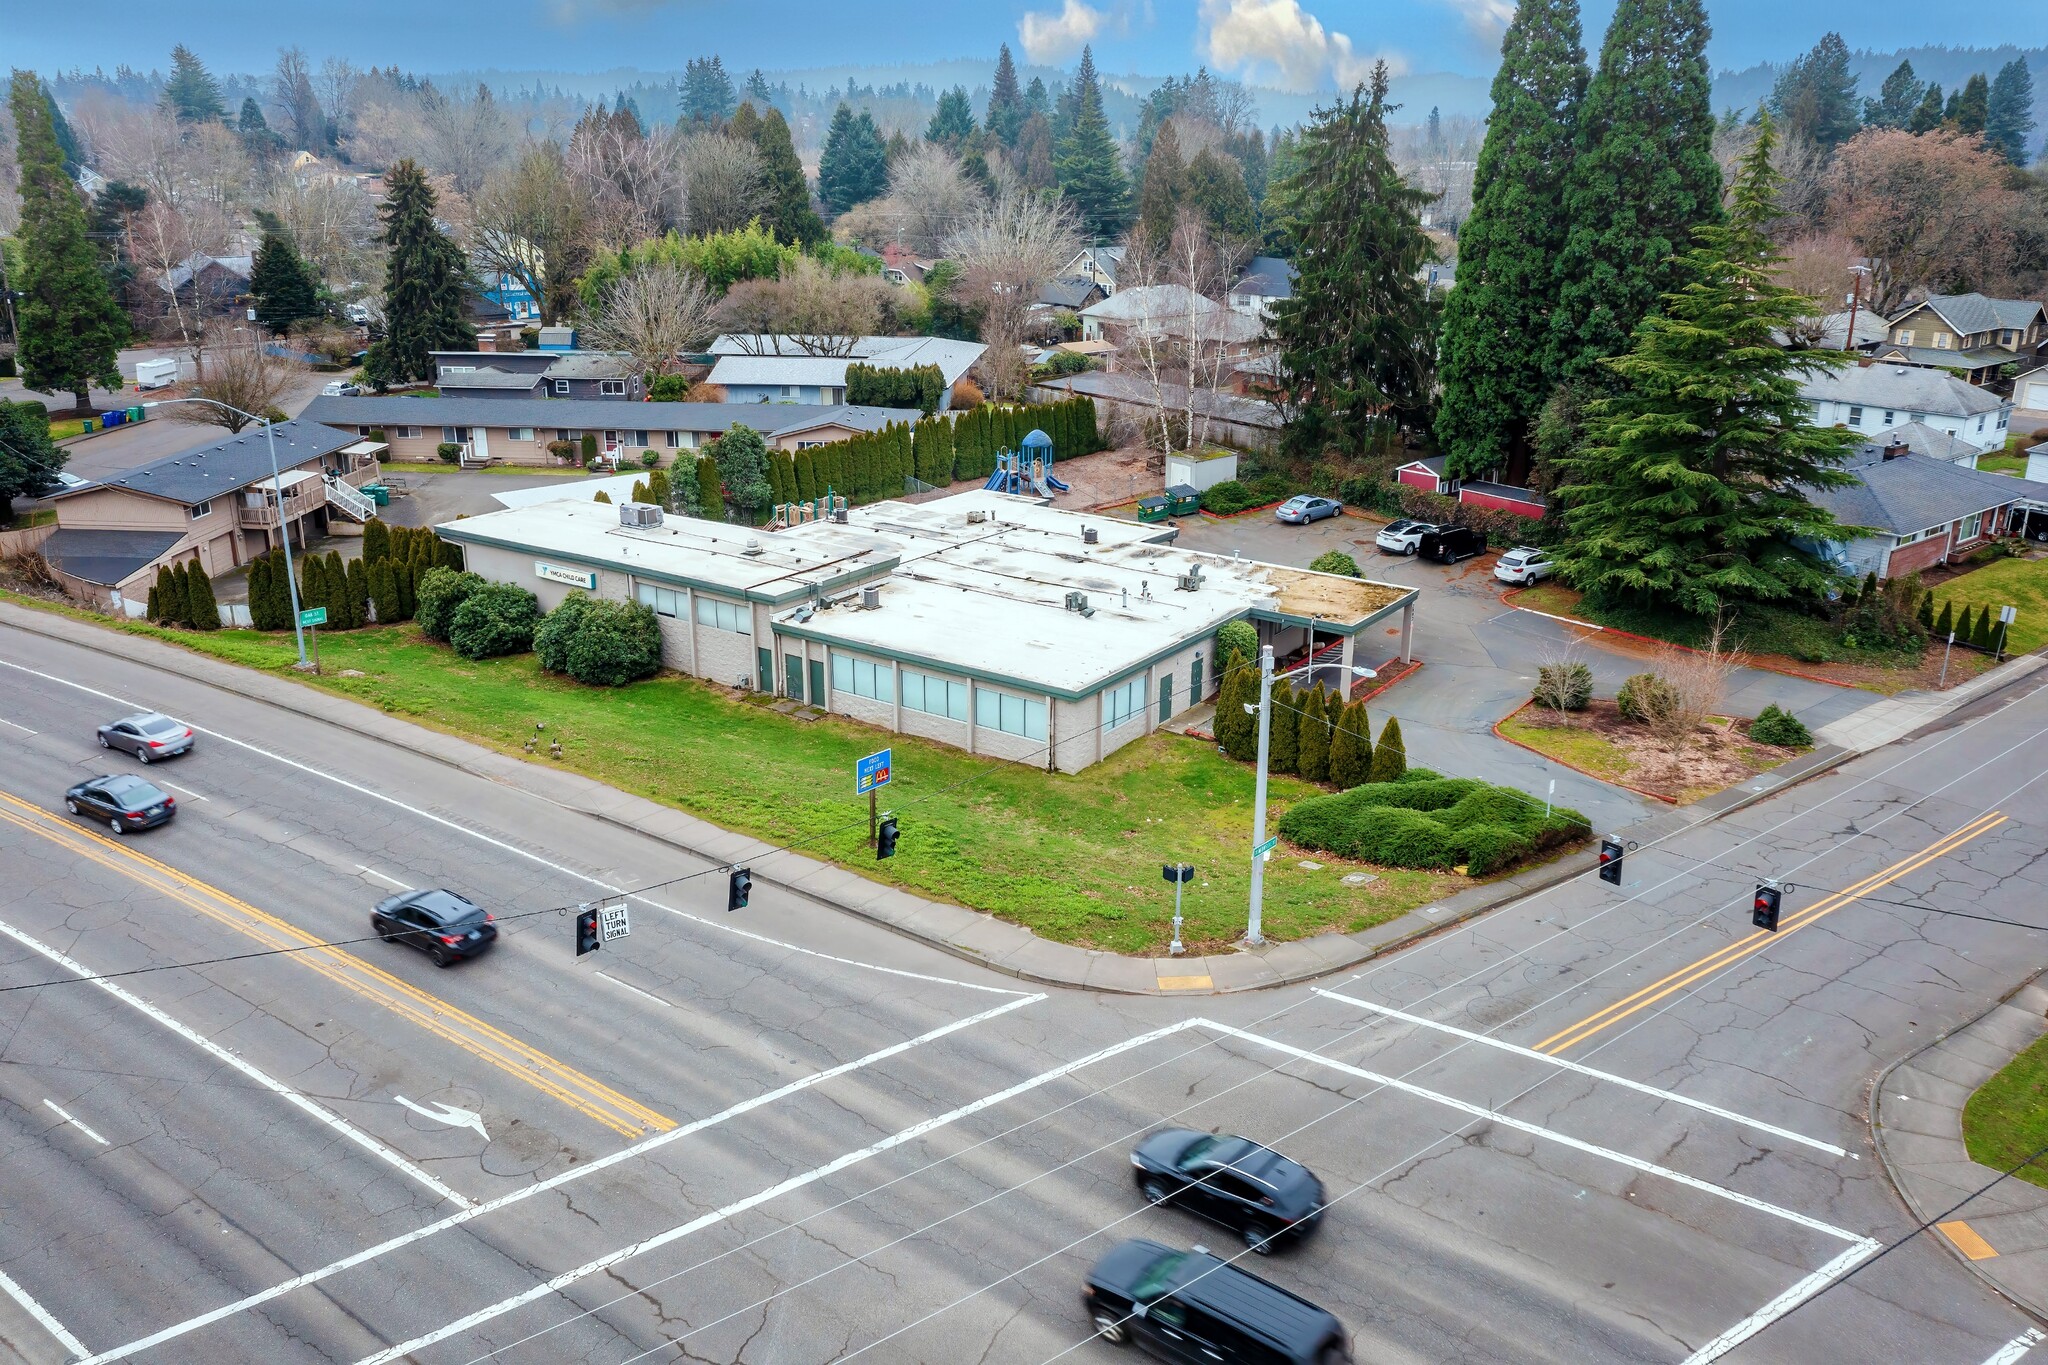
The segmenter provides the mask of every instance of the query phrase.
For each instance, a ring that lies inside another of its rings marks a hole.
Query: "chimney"
[[[1911,453],[1910,448],[1902,439],[1892,438],[1885,446],[1883,450],[1883,460],[1888,461],[1899,458]]]
[[[476,349],[483,353],[494,353],[496,349],[496,333],[486,330],[478,333],[476,339]]]

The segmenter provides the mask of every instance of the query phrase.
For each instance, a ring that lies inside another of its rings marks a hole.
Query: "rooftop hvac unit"
[[[620,504],[619,509],[620,525],[632,527],[659,527],[663,520],[662,508],[653,504],[628,502]]]
[[[1065,609],[1072,611],[1086,614],[1088,610],[1088,598],[1085,593],[1078,591],[1069,591],[1065,598]]]
[[[758,538],[748,537],[743,550],[744,555],[752,557],[760,556],[763,552],[763,548]]]
[[[1085,544],[1093,545],[1099,543],[1099,530],[1094,527],[1084,527],[1082,531],[1082,538]]]
[[[983,523],[988,518],[985,510],[968,510],[966,515],[967,523],[971,525]]]
[[[861,594],[861,605],[864,610],[878,610],[881,604],[879,587],[872,585],[862,587]]]
[[[839,525],[844,525],[848,524],[848,513],[847,509],[843,507],[835,508],[832,515],[833,522]]]
[[[1201,585],[1202,575],[1200,566],[1196,565],[1191,567],[1187,573],[1178,577],[1176,581],[1177,590],[1192,592],[1198,591]]]

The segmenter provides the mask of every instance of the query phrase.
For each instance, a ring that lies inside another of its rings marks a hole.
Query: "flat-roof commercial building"
[[[1371,662],[1358,647],[1367,630],[1399,618],[1403,658],[1412,639],[1414,589],[1176,548],[1176,530],[1063,511],[1029,499],[978,490],[923,504],[884,502],[850,510],[844,523],[821,520],[774,532],[675,516],[647,526],[622,524],[630,510],[594,503],[554,502],[484,514],[437,527],[438,534],[463,546],[468,566],[487,577],[528,586],[550,610],[574,589],[648,603],[661,623],[666,666],[720,683],[768,691],[875,725],[1011,760],[1078,772],[1194,705],[1215,689],[1215,631],[1229,620],[1249,619],[1282,660],[1313,655],[1332,667]]]

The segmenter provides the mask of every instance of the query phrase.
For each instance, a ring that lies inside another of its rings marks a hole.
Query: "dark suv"
[[[407,891],[378,903],[370,915],[373,931],[387,941],[403,942],[427,952],[439,967],[447,967],[457,960],[477,956],[493,945],[498,934],[492,915],[450,890]]]
[[[1417,552],[1420,558],[1448,565],[1481,554],[1486,548],[1486,541],[1470,528],[1456,525],[1441,528],[1422,536]]]
[[[1269,1253],[1284,1238],[1303,1235],[1320,1219],[1324,1192],[1321,1183],[1308,1169],[1248,1139],[1183,1129],[1168,1129],[1147,1137],[1131,1155],[1135,1181],[1150,1203],[1183,1207],[1230,1227],[1254,1252]]]
[[[1089,1275],[1082,1294],[1099,1336],[1118,1346],[1134,1340],[1168,1361],[1253,1365],[1342,1365],[1350,1361],[1345,1328],[1332,1314],[1248,1272],[1240,1270],[1200,1248],[1182,1252],[1151,1241],[1131,1240],[1118,1245],[1099,1260]]]

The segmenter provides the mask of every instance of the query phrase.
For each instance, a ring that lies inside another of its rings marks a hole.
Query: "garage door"
[[[2032,410],[2048,410],[2048,379],[2042,380],[2030,380],[2025,387],[2027,388],[2020,406]]]

